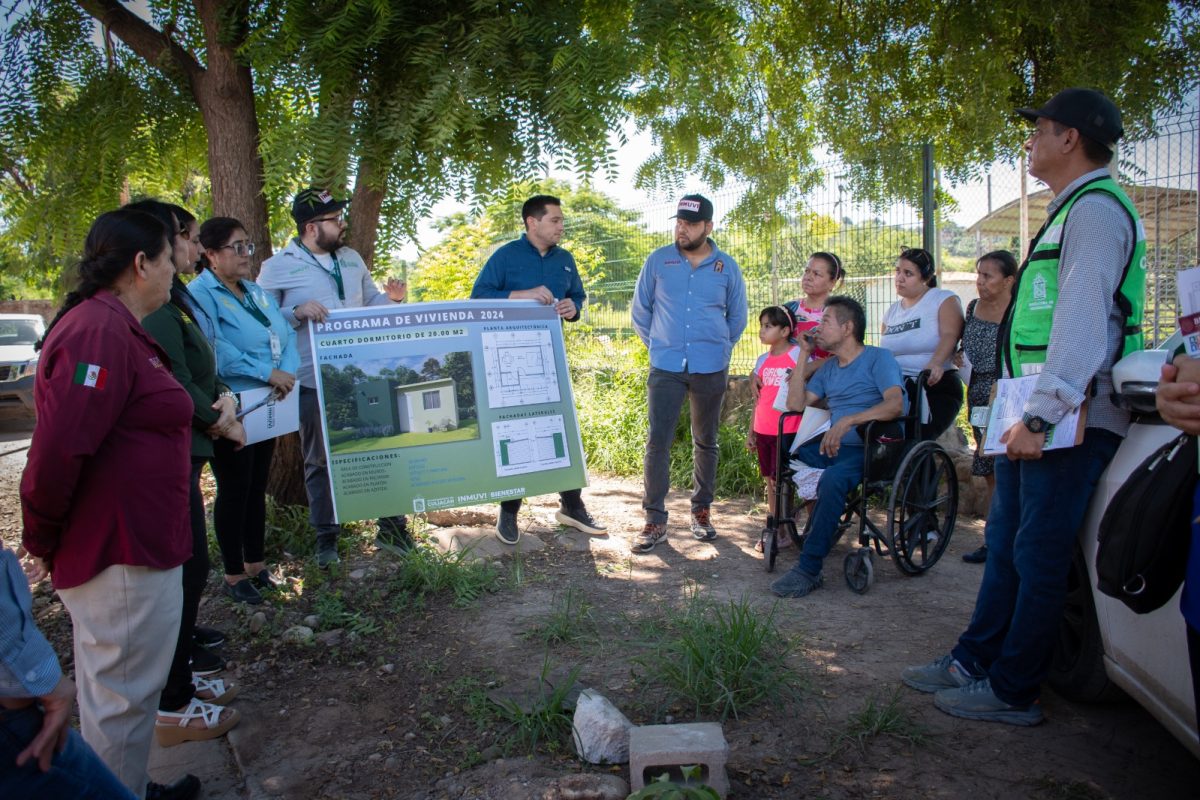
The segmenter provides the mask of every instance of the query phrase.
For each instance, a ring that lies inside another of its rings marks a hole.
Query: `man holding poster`
[[[486,262],[472,289],[471,299],[527,299],[553,306],[560,317],[569,322],[578,321],[586,296],[571,252],[557,246],[564,233],[564,218],[559,198],[547,195],[535,195],[522,204],[522,217],[526,232],[522,237],[497,249]],[[558,523],[594,535],[606,534],[606,527],[592,518],[582,502],[580,488],[560,492],[561,509],[555,514]],[[502,501],[496,527],[496,536],[505,544],[516,544],[521,536],[516,517],[524,498],[519,497]]]
[[[317,531],[317,562],[322,568],[338,562],[337,539],[341,529],[334,516],[321,416],[313,366],[313,352],[307,322],[323,322],[330,310],[401,303],[406,297],[406,284],[391,277],[380,292],[360,255],[344,245],[346,227],[343,212],[349,201],[335,199],[327,190],[308,188],[295,195],[291,212],[299,233],[285,248],[263,263],[257,283],[274,296],[286,320],[296,329],[300,356],[300,431],[311,520]],[[411,544],[405,516],[380,518],[376,546],[398,553],[406,551]]]

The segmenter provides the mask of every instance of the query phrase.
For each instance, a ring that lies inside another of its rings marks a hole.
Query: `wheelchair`
[[[920,439],[919,432],[924,409],[924,393],[918,390],[928,376],[928,371],[904,382],[913,413],[886,422],[872,421],[858,428],[865,444],[863,480],[849,495],[834,542],[857,523],[858,545],[843,558],[844,577],[849,588],[857,594],[865,594],[875,580],[875,556],[890,557],[898,570],[906,576],[919,576],[934,566],[944,553],[953,533],[958,507],[957,473],[950,455],[934,441]],[[775,484],[775,514],[764,529],[762,546],[766,571],[773,572],[779,550],[779,536],[785,533],[799,551],[813,521],[810,513],[801,532],[794,517],[798,507],[790,452],[783,446],[785,421],[803,412],[782,413],[778,429],[780,446],[776,461]],[[882,527],[870,516],[872,502],[882,505],[887,515]]]

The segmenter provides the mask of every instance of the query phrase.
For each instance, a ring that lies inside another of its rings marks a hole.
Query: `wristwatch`
[[[1045,432],[1049,424],[1045,419],[1025,412],[1022,417],[1022,422],[1031,433],[1040,434]]]

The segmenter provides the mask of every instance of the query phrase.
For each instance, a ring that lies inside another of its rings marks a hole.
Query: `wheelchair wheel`
[[[858,594],[865,594],[873,582],[874,577],[873,566],[873,555],[869,547],[861,547],[849,552],[844,559],[844,574],[847,585],[852,591]]]
[[[958,502],[957,474],[950,456],[933,441],[923,441],[913,447],[899,466],[893,483],[888,519],[889,548],[897,568],[903,573],[910,575],[921,574],[933,566],[944,553],[952,535],[956,518]]]

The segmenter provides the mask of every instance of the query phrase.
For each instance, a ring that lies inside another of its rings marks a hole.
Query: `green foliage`
[[[702,767],[698,765],[688,765],[680,768],[680,783],[673,780],[670,772],[665,772],[657,776],[640,790],[630,795],[626,800],[719,800],[720,796],[714,789],[700,782]]]
[[[430,545],[417,545],[400,562],[400,568],[391,579],[392,590],[420,596],[448,591],[453,597],[455,607],[467,607],[485,593],[496,591],[501,585],[500,569],[489,561],[475,558],[467,551],[444,552]]]
[[[658,646],[654,654],[636,659],[654,682],[666,687],[673,695],[693,706],[696,714],[717,714],[722,721],[731,715],[735,717],[751,706],[780,697],[791,690],[798,678],[786,663],[794,644],[781,634],[775,623],[775,606],[764,612],[744,598],[719,604],[693,591],[683,612],[675,614],[668,624],[673,635]]]
[[[279,505],[268,495],[266,499],[267,506],[266,523],[266,540],[268,560],[280,560],[286,553],[294,557],[306,557],[315,554],[315,540],[316,532],[309,520],[309,508],[297,505]]]
[[[581,591],[569,586],[564,593],[556,595],[552,610],[545,620],[526,632],[527,637],[537,639],[547,646],[574,643],[592,637],[595,632],[595,622],[591,614],[593,607]]]
[[[518,745],[521,752],[532,753],[542,744],[551,752],[558,752],[565,749],[565,741],[572,729],[572,715],[567,706],[567,699],[578,678],[580,668],[573,668],[563,681],[551,682],[552,663],[547,655],[544,660],[538,681],[538,697],[529,708],[524,708],[512,699],[496,700],[502,718],[511,725],[511,735]]]
[[[856,745],[860,751],[864,749],[867,741],[876,737],[885,736],[916,746],[924,745],[928,739],[928,733],[921,724],[914,720],[910,712],[901,704],[901,690],[897,687],[885,699],[873,694],[866,699],[862,708],[851,716],[844,731],[838,736],[838,743],[850,743]]]

